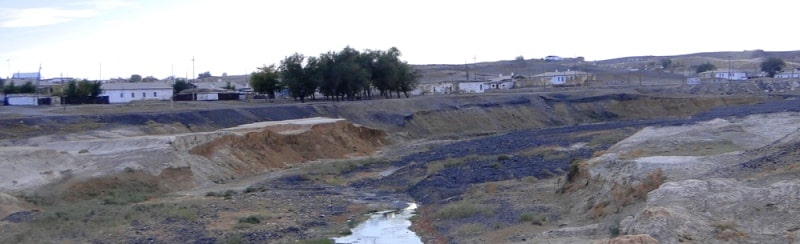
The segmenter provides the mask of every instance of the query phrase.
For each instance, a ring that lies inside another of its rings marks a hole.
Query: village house
[[[129,103],[133,101],[148,100],[170,100],[173,95],[173,89],[170,83],[160,81],[155,82],[142,82],[132,83],[128,82],[112,83],[103,83],[101,87],[102,91],[101,96],[108,96],[109,103]]]
[[[580,71],[573,71],[569,70],[565,71],[556,71],[554,72],[547,72],[535,75],[532,78],[534,85],[543,86],[583,86],[587,80],[594,79],[593,75],[589,73]]]
[[[486,82],[487,81],[463,81],[461,82],[457,82],[458,86],[458,89],[460,93],[484,93],[485,90],[489,89],[489,87]]]
[[[510,89],[514,87],[514,83],[515,77],[513,73],[511,75],[507,76],[500,75],[497,77],[491,79],[487,82],[486,83],[489,87],[489,89]]]
[[[457,91],[454,84],[457,82],[449,81],[441,81],[443,82],[424,83],[418,84],[416,89],[410,93],[413,95],[432,95],[451,94]]]
[[[17,73],[13,73],[11,79],[12,81],[16,80],[21,81],[37,81],[41,80],[41,74],[38,72],[33,72],[25,73],[15,72]]]
[[[700,79],[714,79],[735,80],[747,80],[749,76],[748,77],[748,72],[744,71],[736,70],[716,70],[712,71],[708,71],[698,74]]]
[[[775,74],[774,78],[783,79],[787,79],[796,78],[794,79],[800,78],[800,70],[795,69],[795,70],[780,72],[782,73]]]

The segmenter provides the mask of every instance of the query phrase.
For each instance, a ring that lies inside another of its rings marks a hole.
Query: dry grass
[[[666,179],[663,170],[660,168],[647,175],[647,177],[641,182],[637,184],[625,186],[615,184],[612,190],[612,201],[619,206],[626,206],[634,202],[642,200],[646,200],[646,197],[649,192],[658,188]]]
[[[477,215],[482,215],[486,216],[490,215],[494,212],[495,208],[494,206],[487,204],[483,204],[468,200],[462,200],[464,201],[454,202],[443,206],[436,211],[435,215],[437,219],[459,219],[466,218]]]
[[[710,224],[710,226],[714,228],[714,235],[717,239],[726,241],[730,241],[745,238],[746,234],[738,230],[738,225],[735,221],[731,220],[727,220],[725,221],[717,221]]]

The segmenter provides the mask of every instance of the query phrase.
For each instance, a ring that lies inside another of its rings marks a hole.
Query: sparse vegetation
[[[695,69],[696,73],[700,73],[717,69],[716,66],[708,62],[705,63],[700,65],[698,65]]]
[[[547,221],[547,217],[545,214],[534,212],[529,212],[522,214],[519,219],[520,222],[530,222],[531,224],[538,225],[542,225]]]
[[[435,214],[436,218],[441,219],[458,219],[465,218],[477,215],[490,215],[495,209],[490,205],[476,203],[468,200],[461,201],[452,203],[442,206]]]
[[[710,224],[713,229],[714,227],[714,234],[715,238],[726,241],[730,241],[746,237],[745,233],[738,230],[738,224],[733,220],[725,220],[721,221],[717,221]]]
[[[260,224],[263,218],[263,217],[256,215],[252,215],[238,219],[238,223],[255,224]]]

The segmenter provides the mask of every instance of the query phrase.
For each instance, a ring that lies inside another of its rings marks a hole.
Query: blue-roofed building
[[[39,72],[36,72],[24,73],[17,72],[13,74],[11,79],[14,80],[34,80],[32,81],[40,80],[41,78],[41,76]]]

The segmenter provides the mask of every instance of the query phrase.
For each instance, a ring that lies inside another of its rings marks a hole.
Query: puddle
[[[337,243],[369,244],[374,243],[398,243],[407,244],[422,243],[420,237],[410,230],[411,223],[410,219],[414,214],[417,204],[409,202],[409,206],[399,211],[384,211],[374,214],[366,221],[353,228],[351,235],[332,239]]]

